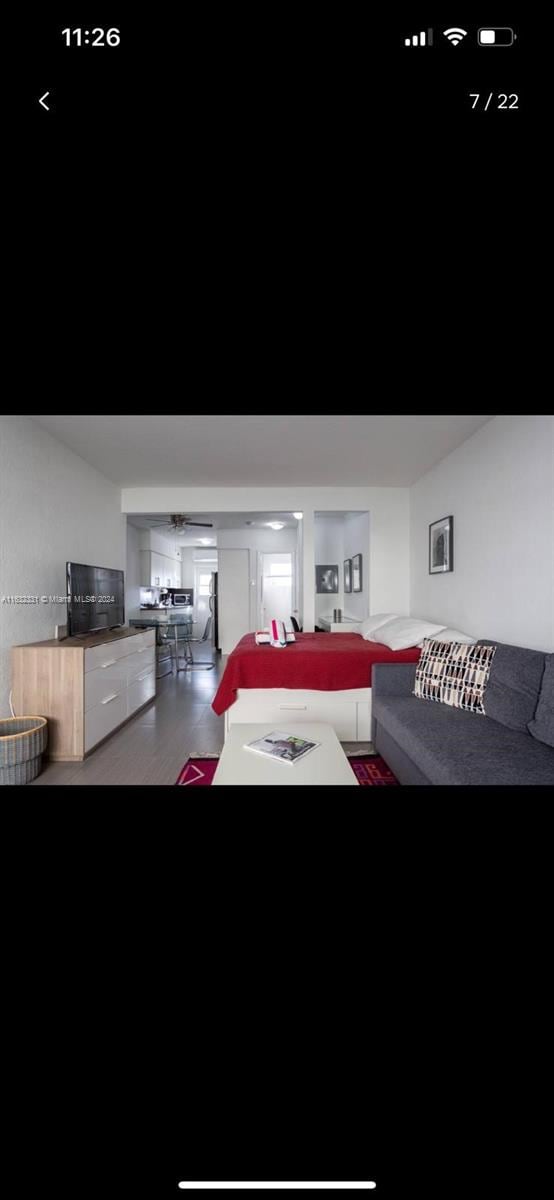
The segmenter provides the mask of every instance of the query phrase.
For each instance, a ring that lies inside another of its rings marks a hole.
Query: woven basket
[[[11,784],[27,784],[40,773],[42,762],[42,755],[46,747],[48,738],[47,719],[36,716],[0,719],[0,785]]]

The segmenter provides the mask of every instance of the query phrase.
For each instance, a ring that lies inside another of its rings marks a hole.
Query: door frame
[[[250,626],[254,630],[263,629],[263,556],[273,554],[289,554],[291,558],[292,582],[291,594],[292,598],[292,612],[298,609],[298,587],[297,554],[296,550],[284,551],[273,551],[266,549],[256,551],[256,586],[254,590],[254,624]]]

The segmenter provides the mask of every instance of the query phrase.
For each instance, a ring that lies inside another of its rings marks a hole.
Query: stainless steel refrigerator
[[[212,617],[212,645],[214,649],[219,650],[218,605],[218,572],[212,572],[209,597],[209,610]]]

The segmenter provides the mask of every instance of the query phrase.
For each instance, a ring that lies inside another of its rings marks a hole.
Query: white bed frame
[[[237,699],[225,712],[225,738],[232,724],[241,723],[275,723],[276,728],[284,727],[287,720],[297,722],[324,722],[330,724],[341,741],[371,741],[371,688],[365,688],[331,691],[273,688],[257,689],[237,689]]]

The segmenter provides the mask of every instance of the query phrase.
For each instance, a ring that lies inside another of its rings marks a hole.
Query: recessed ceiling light
[[[271,527],[273,530],[278,531],[284,528],[284,523],[276,522],[269,522],[267,527]]]
[[[293,517],[298,520],[302,520],[303,518],[303,513],[301,512],[293,512]]]

